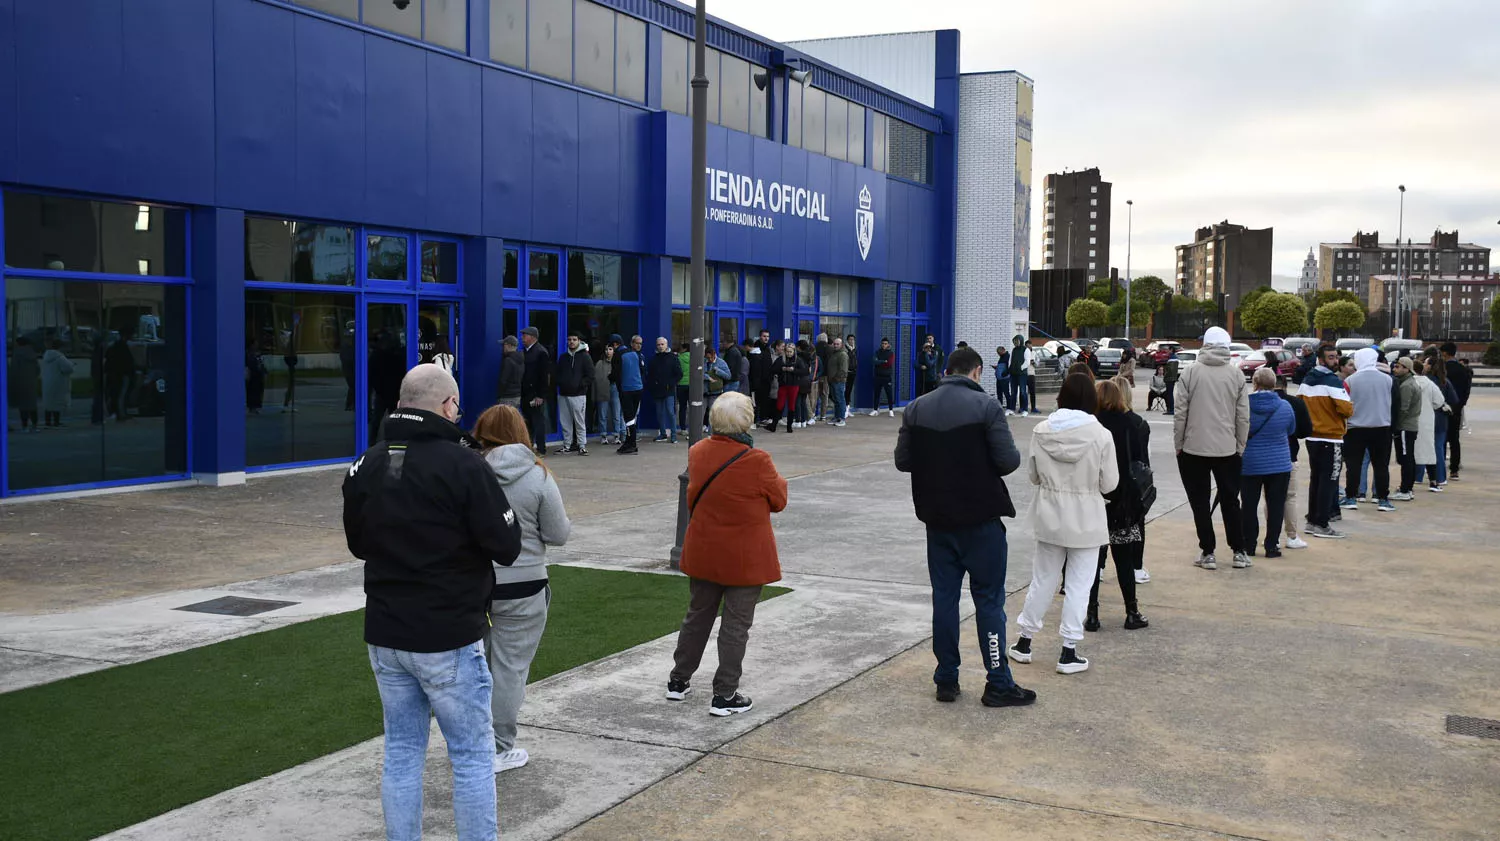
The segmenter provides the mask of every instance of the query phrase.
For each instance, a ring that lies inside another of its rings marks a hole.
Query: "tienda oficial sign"
[[[774,230],[776,215],[793,216],[826,223],[831,221],[827,213],[828,200],[826,193],[775,181],[767,184],[764,180],[710,167],[705,169],[708,203],[728,207],[707,207],[706,214],[709,221]]]

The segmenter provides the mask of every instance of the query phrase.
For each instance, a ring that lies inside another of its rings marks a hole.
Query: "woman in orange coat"
[[[689,524],[681,556],[681,571],[690,577],[690,603],[680,631],[666,697],[679,702],[690,692],[690,679],[698,667],[716,616],[723,611],[718,641],[719,665],[713,680],[714,695],[709,712],[719,717],[751,710],[752,700],[737,691],[749,632],[763,585],[779,581],[781,574],[770,514],[784,510],[787,502],[787,481],[779,475],[768,453],[754,448],[749,433],[755,414],[749,397],[729,391],[715,401],[708,419],[713,435],[693,446],[689,454]]]

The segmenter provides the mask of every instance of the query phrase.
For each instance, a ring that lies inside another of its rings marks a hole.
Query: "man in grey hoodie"
[[[1364,460],[1367,455],[1374,474],[1374,497],[1377,501],[1377,511],[1388,512],[1396,510],[1389,498],[1392,408],[1392,377],[1378,369],[1379,352],[1372,348],[1362,348],[1354,354],[1355,372],[1344,381],[1353,405],[1353,414],[1348,421],[1343,443],[1345,491],[1339,507],[1351,510],[1357,509],[1356,497],[1363,473]]]
[[[1239,490],[1241,459],[1249,434],[1249,401],[1244,375],[1231,361],[1228,332],[1218,326],[1207,329],[1196,363],[1181,374],[1176,387],[1177,410],[1174,420],[1174,442],[1181,479],[1193,513],[1200,546],[1200,555],[1194,565],[1207,570],[1216,569],[1216,537],[1213,529],[1210,478],[1217,489],[1226,541],[1234,554],[1233,567],[1244,568],[1253,565],[1242,542]]]

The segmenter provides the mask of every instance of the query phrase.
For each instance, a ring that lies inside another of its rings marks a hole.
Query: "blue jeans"
[[[1014,411],[1015,405],[1015,396],[1011,388],[1012,378],[1008,376],[1003,378],[997,378],[996,383],[996,392],[997,398],[1004,408],[1009,411]]]
[[[1447,443],[1449,418],[1447,414],[1442,412],[1434,412],[1434,450],[1436,461],[1433,465],[1418,465],[1417,472],[1417,480],[1421,481],[1425,475],[1429,484],[1442,484],[1447,482],[1447,467],[1444,457],[1444,451]]]
[[[609,401],[596,401],[599,430],[601,435],[620,435],[623,431],[623,418],[618,387],[611,384]]]
[[[675,442],[677,437],[677,430],[673,425],[673,419],[677,412],[677,403],[675,395],[669,393],[666,397],[655,399],[655,407],[658,419],[659,431],[658,439],[668,437]]]
[[[1031,411],[1037,411],[1035,392],[1034,378],[1030,375],[1022,374],[1011,378],[1011,384],[1013,410],[1022,412]]]
[[[834,413],[834,422],[840,422],[844,420],[846,405],[845,390],[846,392],[847,382],[835,382],[831,383],[832,393],[832,401]]]
[[[430,729],[429,712],[434,713],[446,741],[453,775],[453,804],[459,841],[494,841],[497,837],[497,804],[493,762],[495,751],[491,706],[492,681],[481,640],[458,649],[433,653],[415,653],[371,645],[367,648],[382,702],[384,717],[384,764],[381,790],[387,841],[416,841],[422,837],[423,772]]]
[[[1005,583],[1007,567],[1007,536],[1003,521],[995,519],[973,527],[949,530],[927,527],[928,567],[933,590],[933,651],[938,664],[934,672],[934,683],[958,683],[960,662],[958,606],[965,574],[969,576],[971,595],[975,608],[981,658],[986,666],[988,682],[1003,692],[1014,684],[1006,657]]]

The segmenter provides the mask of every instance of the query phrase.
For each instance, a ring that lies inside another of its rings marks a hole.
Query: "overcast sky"
[[[1132,268],[1166,270],[1176,261],[1172,246],[1190,241],[1195,228],[1222,220],[1275,230],[1275,274],[1297,276],[1309,246],[1321,241],[1346,241],[1360,228],[1394,240],[1398,214],[1398,184],[1406,184],[1405,231],[1412,239],[1427,239],[1435,227],[1458,228],[1463,241],[1500,245],[1500,2],[1492,0],[1256,0],[1239,4],[1189,0],[1061,0],[1043,3],[995,0],[709,0],[709,13],[778,41],[956,27],[962,32],[962,71],[1018,70],[1036,80],[1032,267],[1040,267],[1041,180],[1048,173],[1097,166],[1114,186],[1112,261],[1124,270],[1126,198],[1135,200]]]

